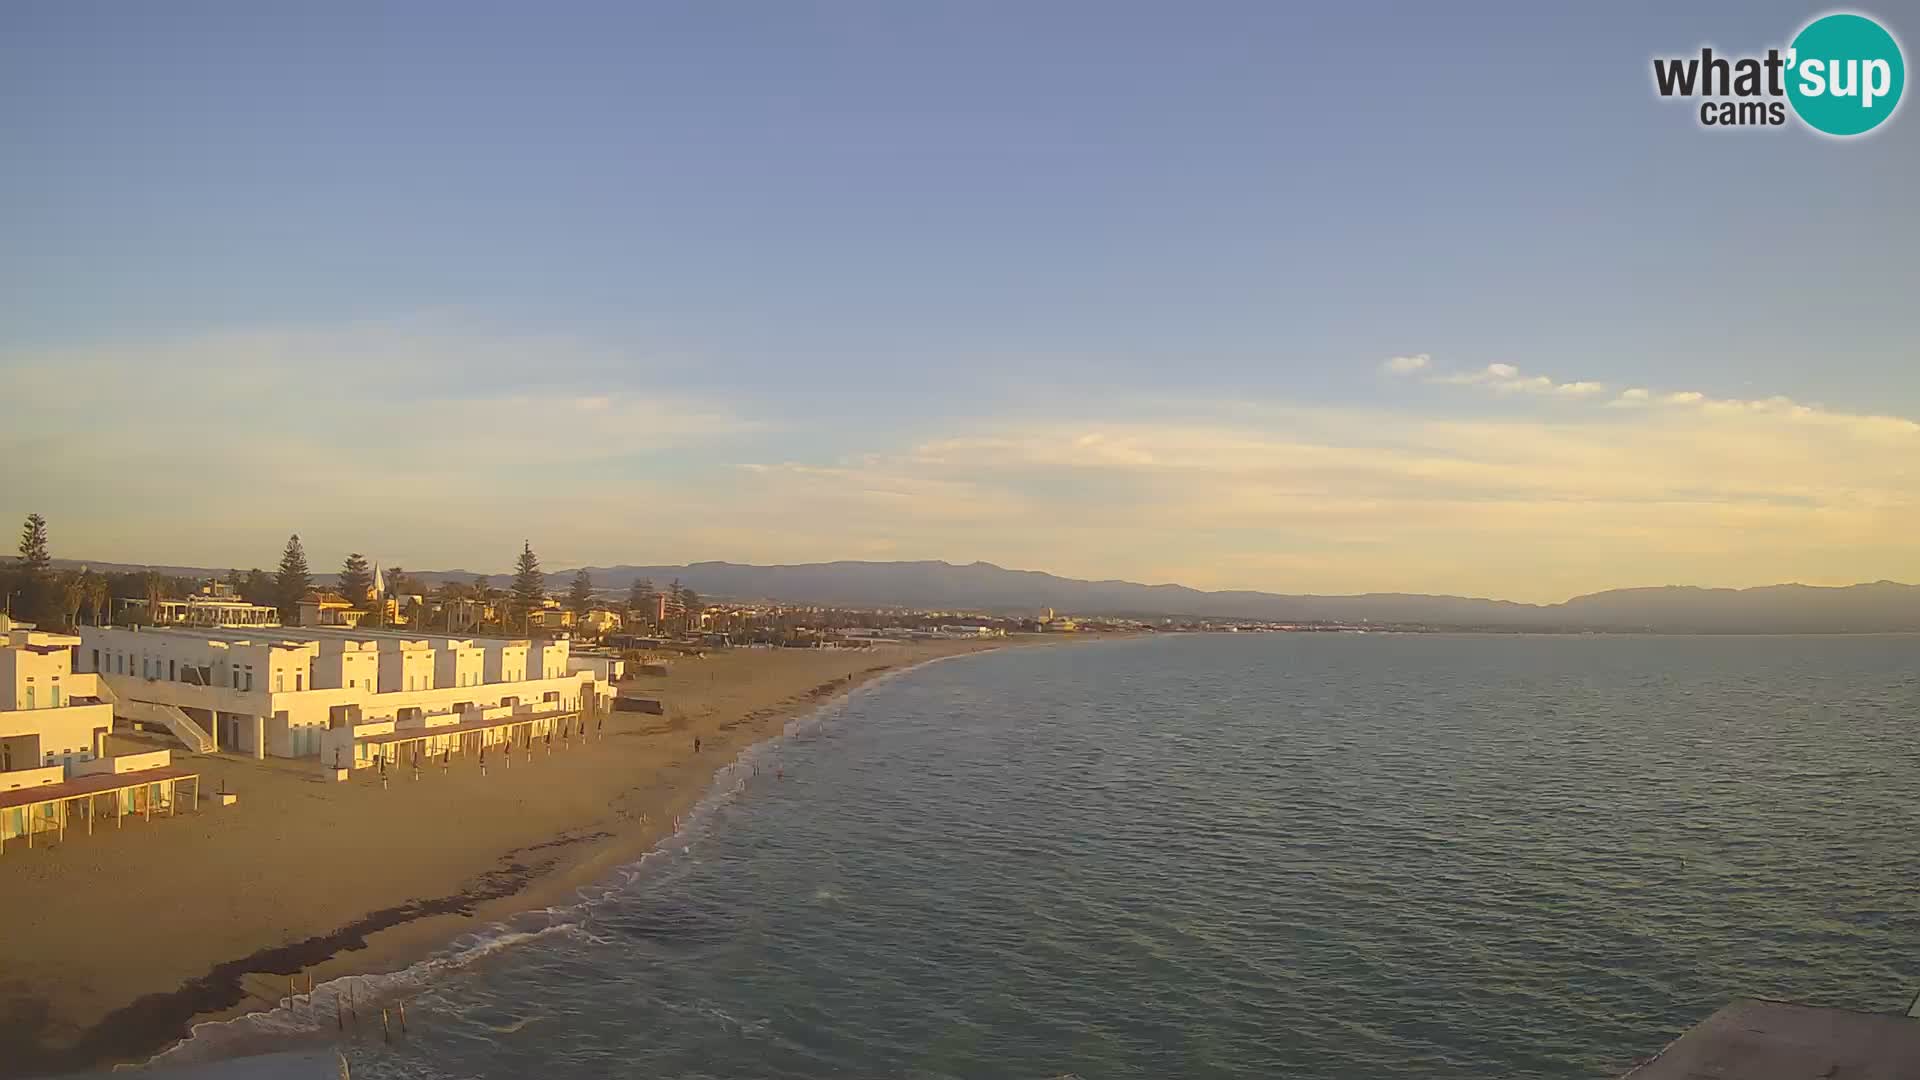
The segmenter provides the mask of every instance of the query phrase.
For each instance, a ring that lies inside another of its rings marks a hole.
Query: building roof
[[[1812,1077],[1844,1077],[1850,1080],[1890,1080],[1920,1076],[1920,1020],[1897,1014],[1859,1012],[1760,999],[1739,999],[1724,1007],[1674,1041],[1653,1060],[1628,1073],[1624,1080],[1690,1080],[1707,1077],[1725,1077],[1743,1080],[1801,1080]]]
[[[196,777],[198,772],[185,768],[171,766],[123,773],[103,773],[63,782],[0,792],[0,810],[60,801],[142,786],[147,784]]]

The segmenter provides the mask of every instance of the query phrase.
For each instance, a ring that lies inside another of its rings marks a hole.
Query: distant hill
[[[1290,595],[1250,591],[1205,591],[1174,584],[1150,585],[1117,580],[1087,581],[1036,571],[1010,570],[988,563],[843,561],[766,567],[715,561],[680,565],[587,567],[598,590],[622,591],[643,577],[662,587],[676,579],[705,596],[856,607],[898,607],[1025,614],[1044,608],[1084,615],[1420,624],[1455,628],[1680,632],[1684,633],[1818,633],[1920,631],[1920,587],[1885,581],[1841,587],[1788,584],[1737,590],[1674,586],[1609,590],[1547,605],[1429,594]],[[472,580],[472,570],[407,571],[428,583]],[[576,571],[572,568],[548,573],[549,589],[563,591]],[[156,567],[166,573],[205,576],[226,571],[181,567]],[[94,563],[96,569],[140,569],[133,565]],[[508,575],[493,574],[494,585],[506,587]]]
[[[843,561],[770,567],[710,561],[685,565],[587,567],[598,588],[625,589],[636,579],[649,578],[662,587],[675,578],[704,595],[863,607],[893,606],[1028,613],[1047,607],[1077,614],[1420,624],[1457,627],[1682,632],[1859,632],[1920,631],[1920,587],[1885,581],[1844,587],[1781,585],[1741,590],[1678,586],[1609,590],[1550,605],[1430,594],[1291,595],[1249,591],[1204,591],[1173,584],[1150,585],[1116,580],[1088,581],[1034,571],[1010,570],[988,563]],[[575,570],[550,574],[551,587],[563,588]]]

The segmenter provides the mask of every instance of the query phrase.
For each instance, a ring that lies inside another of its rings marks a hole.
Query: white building
[[[161,599],[150,611],[147,599],[125,599],[120,601],[122,615],[159,626],[187,626],[209,628],[262,628],[279,626],[281,622],[277,608],[248,602],[235,595],[226,583],[217,581],[209,584],[198,593],[185,599]]]
[[[530,642],[524,639],[460,639],[327,627],[248,631],[83,627],[78,654],[82,669],[97,673],[119,703],[118,712],[132,719],[165,724],[196,749],[225,749],[263,757],[328,757],[342,745],[336,731],[361,732],[365,724],[428,725],[461,716],[498,713],[554,716],[603,711],[611,706],[612,685],[602,664],[572,662],[567,641]]]
[[[72,671],[73,649],[81,643],[79,637],[39,631],[0,616],[0,790],[25,784],[17,774],[11,783],[3,774],[33,770],[54,770],[31,779],[34,784],[64,778],[76,767],[103,755],[112,724],[112,707],[99,701],[96,676]]]

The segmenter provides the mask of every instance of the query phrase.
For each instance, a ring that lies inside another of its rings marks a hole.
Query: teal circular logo
[[[1890,117],[1899,103],[1904,85],[1904,63],[1899,44],[1888,31],[1871,18],[1851,13],[1836,13],[1819,18],[1803,28],[1790,44],[1787,95],[1798,117],[1814,129],[1833,136],[1854,136],[1870,131]]]

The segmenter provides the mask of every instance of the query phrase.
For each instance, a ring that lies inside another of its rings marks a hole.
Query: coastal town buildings
[[[368,725],[388,725],[387,730],[513,714],[564,720],[608,708],[620,669],[597,660],[574,660],[567,640],[444,637],[340,627],[283,628],[269,632],[83,627],[77,654],[82,669],[96,674],[118,699],[117,711],[128,719],[165,727],[195,750],[225,750],[257,757],[327,758],[352,747],[351,739],[378,733]]]

